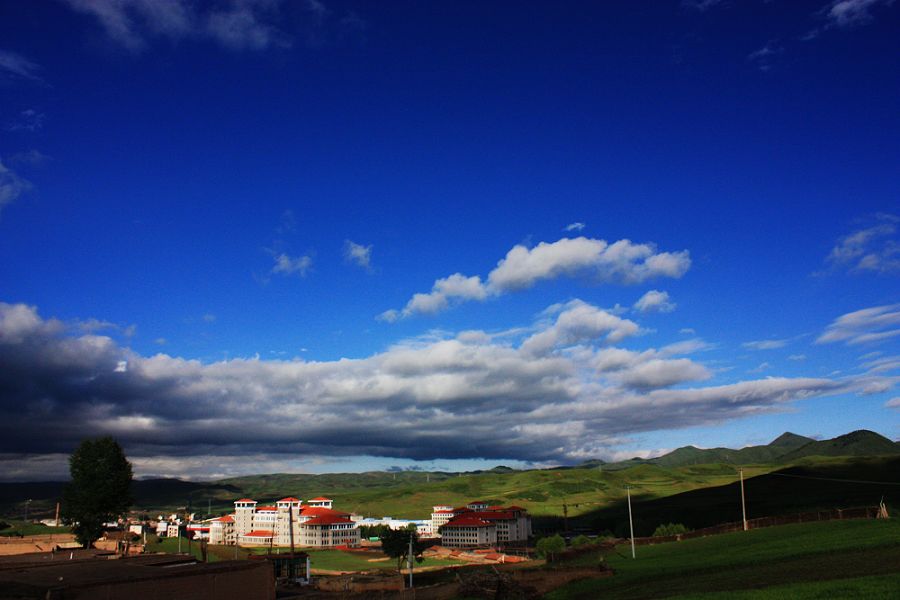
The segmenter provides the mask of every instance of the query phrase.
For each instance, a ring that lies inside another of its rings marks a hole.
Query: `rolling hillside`
[[[276,474],[248,476],[211,482],[190,482],[171,479],[136,481],[134,485],[135,509],[152,513],[180,510],[190,503],[195,512],[221,514],[231,510],[234,499],[246,495],[265,503],[289,495],[305,498],[327,494],[343,509],[370,516],[390,516],[398,518],[428,518],[433,504],[462,504],[477,498],[498,504],[516,504],[528,508],[546,527],[560,526],[564,513],[573,518],[583,514],[592,527],[621,509],[627,484],[638,501],[653,501],[690,492],[702,495],[700,513],[731,521],[734,515],[707,504],[718,492],[703,492],[735,484],[739,474],[736,465],[742,464],[746,478],[767,474],[790,464],[809,469],[850,464],[846,458],[864,454],[897,455],[898,445],[872,432],[858,431],[828,441],[817,441],[787,432],[769,444],[737,450],[684,448],[657,459],[610,464],[595,461],[574,467],[518,471],[503,467],[472,473],[379,472],[344,474]],[[28,499],[32,516],[51,516],[64,484],[58,482],[0,483],[0,515],[22,517]],[[884,469],[895,463],[876,461],[878,474],[869,478],[883,481]],[[845,505],[848,495],[834,497]],[[864,464],[868,459],[860,459],[851,464]],[[731,499],[722,503],[730,507]]]
[[[682,447],[660,457],[649,459],[635,459],[604,465],[607,469],[627,468],[639,464],[654,464],[666,467],[678,467],[690,465],[720,463],[739,465],[761,463],[789,464],[801,458],[812,456],[861,456],[900,455],[900,445],[874,432],[866,430],[858,430],[829,440],[819,441],[792,433],[786,432],[768,444],[737,449],[721,448],[700,449],[694,446]],[[588,461],[585,465],[593,465],[604,464],[600,461]]]

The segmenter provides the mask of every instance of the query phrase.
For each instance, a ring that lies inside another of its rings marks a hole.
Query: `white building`
[[[354,519],[357,525],[361,527],[364,526],[368,527],[375,526],[386,526],[393,530],[403,530],[408,529],[410,525],[415,525],[418,537],[433,537],[435,533],[433,526],[432,520],[422,520],[394,519],[391,517],[387,516],[379,519],[371,518]]]
[[[439,528],[443,545],[450,547],[485,546],[501,546],[525,542],[532,535],[531,518],[524,508],[516,506],[489,506],[486,502],[472,502],[463,507],[453,509],[451,518]],[[443,519],[444,513],[435,512]]]
[[[235,523],[234,519],[230,514],[210,521],[209,544],[232,545],[236,544]]]
[[[306,507],[298,498],[288,497],[276,502],[274,506],[259,506],[256,501],[246,498],[235,501],[235,513],[210,523],[210,543],[234,544],[252,546],[270,546],[289,547],[292,543],[296,546],[328,547],[345,545],[358,547],[360,539],[359,529],[348,513],[337,511],[332,508],[333,500],[324,497],[314,498]]]

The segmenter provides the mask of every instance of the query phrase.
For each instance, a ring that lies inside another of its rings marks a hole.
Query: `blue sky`
[[[65,456],[82,436],[110,433],[122,440],[140,474],[203,477],[262,471],[314,471],[547,464],[654,454],[686,444],[739,446],[769,441],[785,430],[825,438],[863,427],[900,438],[900,202],[897,195],[900,152],[900,41],[895,34],[900,5],[885,0],[457,3],[226,0],[221,2],[0,1],[0,390],[0,479],[38,479],[65,475]]]

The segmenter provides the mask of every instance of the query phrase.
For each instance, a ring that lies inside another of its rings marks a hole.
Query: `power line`
[[[900,482],[886,482],[880,481],[858,480],[833,478],[829,478],[809,476],[796,475],[772,472],[767,475],[805,479],[826,481],[837,482],[882,485],[900,485]]]

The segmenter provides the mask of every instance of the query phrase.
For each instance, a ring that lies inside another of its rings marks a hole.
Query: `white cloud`
[[[544,355],[561,345],[566,346],[586,342],[617,343],[640,332],[639,326],[632,321],[624,319],[576,299],[567,304],[552,325],[529,337],[522,343],[521,348],[524,353],[534,356]]]
[[[767,362],[763,362],[753,369],[749,370],[748,373],[760,373],[767,370],[771,368],[771,364]]]
[[[2,214],[4,207],[16,200],[23,193],[31,188],[31,184],[27,181],[17,175],[17,173],[7,167],[0,160],[0,214]]]
[[[488,290],[478,276],[467,277],[458,272],[448,277],[436,280],[430,293],[415,293],[402,311],[390,310],[386,311],[378,317],[382,320],[393,322],[400,318],[405,318],[415,314],[434,314],[446,309],[452,302],[474,300],[484,300],[488,294]]]
[[[722,3],[724,0],[682,0],[682,6],[700,12],[704,12]]]
[[[762,71],[770,71],[773,65],[775,57],[779,55],[783,52],[783,48],[774,41],[768,41],[765,45],[748,55],[747,61],[753,64]]]
[[[207,313],[202,316],[202,320],[205,322],[210,323],[215,322],[217,318],[215,314]]]
[[[869,22],[873,19],[872,14],[872,9],[878,5],[885,6],[892,4],[894,0],[834,0],[825,8],[825,13],[830,22],[839,27],[851,27]]]
[[[662,276],[680,278],[691,265],[688,251],[657,253],[653,244],[635,244],[626,239],[610,244],[603,240],[579,237],[575,238],[564,238],[552,243],[542,242],[530,249],[520,244],[511,249],[488,276],[488,285],[499,292],[527,289],[542,280],[554,279],[563,276],[585,276],[601,282],[615,282],[627,284],[640,283],[649,279]]]
[[[900,409],[900,397],[896,397],[887,401],[884,406],[887,408],[891,408]]]
[[[657,277],[680,278],[691,265],[688,251],[674,252],[658,252],[653,244],[636,244],[626,239],[610,244],[603,240],[578,237],[561,239],[553,243],[542,242],[530,249],[522,245],[515,245],[489,274],[484,282],[477,276],[468,277],[459,273],[436,281],[430,293],[416,293],[402,311],[393,310],[385,311],[379,318],[390,321],[420,313],[432,314],[448,308],[454,299],[458,301],[479,300],[529,288],[541,281],[565,277],[583,277],[598,283],[636,284]],[[449,294],[440,289],[449,280],[465,283],[465,293]]]
[[[150,38],[160,37],[177,40],[194,37],[211,39],[225,47],[238,50],[243,49],[261,50],[273,46],[290,46],[290,38],[273,24],[277,21],[281,0],[233,0],[211,4],[196,4],[187,0],[64,0],[72,9],[96,18],[110,39],[134,51],[140,50],[146,47]]]
[[[372,245],[366,246],[356,243],[350,240],[345,240],[344,249],[344,257],[347,262],[353,263],[365,269],[370,269]]]
[[[296,274],[303,277],[312,266],[312,257],[305,255],[296,257],[292,257],[283,253],[275,257],[275,265],[272,269],[272,274],[291,275]]]
[[[789,339],[770,339],[768,340],[761,340],[745,342],[740,345],[744,348],[754,350],[766,350],[782,348],[788,344],[791,340]]]
[[[245,1],[234,2],[225,9],[211,11],[205,18],[205,27],[209,35],[224,46],[237,50],[246,49],[261,50],[272,46],[287,47],[291,45],[290,38],[268,21],[266,13],[277,13],[278,2],[270,0],[260,1]]]
[[[900,335],[900,303],[869,308],[845,314],[834,320],[819,337],[816,341],[817,344],[840,342],[850,345],[855,345],[867,343],[876,343]]]
[[[696,333],[695,329],[691,328],[683,328],[679,330],[679,333],[689,335],[693,335]]]
[[[39,82],[43,80],[37,75],[41,67],[23,56],[13,52],[0,50],[0,75],[9,76]]]
[[[563,230],[569,232],[575,231],[579,231],[583,230],[586,226],[586,224],[581,222],[574,222],[567,225]]]
[[[794,361],[803,361],[807,359],[807,356],[804,354],[793,354],[789,356],[788,355],[788,359]]]
[[[669,292],[654,290],[650,290],[643,295],[634,305],[634,309],[641,313],[654,312],[666,313],[671,312],[676,309],[676,304],[670,301]]]
[[[8,123],[4,128],[8,131],[13,132],[26,131],[32,133],[42,129],[45,118],[45,114],[33,109],[27,109],[20,112],[16,119]]]
[[[327,361],[236,359],[207,363],[165,355],[142,356],[104,336],[72,334],[73,329],[55,320],[42,319],[33,306],[0,304],[0,447],[0,451],[50,455],[67,451],[82,437],[113,431],[133,458],[212,456],[227,457],[268,456],[381,456],[416,459],[483,457],[492,459],[569,460],[594,452],[623,434],[704,425],[776,410],[796,399],[846,391],[852,384],[825,379],[771,378],[710,387],[679,387],[710,377],[703,364],[669,355],[689,348],[634,351],[612,346],[635,330],[627,321],[579,301],[564,306],[553,321],[539,321],[528,333],[499,340],[484,332],[447,333],[405,341],[368,357]],[[535,353],[535,335],[552,332]]]
[[[900,272],[900,241],[897,236],[899,217],[887,214],[879,214],[869,226],[859,229],[839,239],[825,260],[833,269],[840,268],[855,272],[870,272],[887,274]]]

